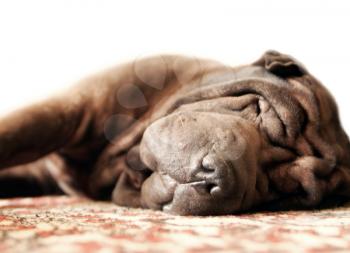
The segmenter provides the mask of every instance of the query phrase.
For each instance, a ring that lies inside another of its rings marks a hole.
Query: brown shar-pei
[[[253,64],[232,68],[213,61],[176,56],[162,56],[143,59],[108,70],[84,80],[68,91],[44,101],[14,112],[0,119],[0,196],[5,197],[60,193],[86,196],[98,199],[109,199],[120,205],[157,209],[178,214],[191,215],[227,214],[250,210],[288,208],[311,208],[341,203],[350,197],[350,147],[349,140],[339,121],[336,103],[326,89],[298,62],[289,56],[270,50]]]

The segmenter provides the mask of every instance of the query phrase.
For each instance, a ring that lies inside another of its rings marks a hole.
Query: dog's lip
[[[200,181],[196,181],[185,184],[183,185],[187,185],[191,187],[198,193],[201,195],[210,195],[214,197],[219,196],[219,194],[221,191],[221,187],[219,183],[219,180],[209,181],[202,180]]]
[[[196,191],[200,196],[206,197],[207,200],[212,199],[212,197],[219,197],[221,192],[220,186],[217,184],[213,187],[209,191],[206,189],[211,183],[204,180],[200,180],[198,181],[194,181],[186,183],[179,184],[175,187],[179,187],[180,185],[190,187]],[[163,212],[172,213],[173,211],[174,196],[169,202],[163,203],[161,208]]]
[[[208,193],[205,188],[207,184],[204,180],[203,181],[199,181],[193,182],[186,184],[188,185],[194,189],[195,189],[195,191],[201,195],[208,194]]]
[[[208,195],[208,193],[205,189],[206,184],[207,185],[206,181],[202,180],[198,181],[194,181],[186,183],[179,184],[175,187],[179,187],[179,185],[188,186],[194,189],[198,194],[203,195]],[[162,207],[162,211],[164,211],[170,213],[172,212],[174,197],[169,202],[165,203],[163,203]]]

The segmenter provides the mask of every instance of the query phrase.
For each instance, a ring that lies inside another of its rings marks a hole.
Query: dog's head
[[[248,209],[259,204],[286,196],[301,195],[304,201],[316,204],[324,194],[335,189],[339,184],[334,178],[334,171],[340,172],[342,167],[349,167],[349,142],[339,123],[336,106],[328,92],[294,59],[276,52],[268,52],[255,64],[237,69],[232,79],[216,84],[205,85],[195,88],[182,99],[176,110],[152,123],[145,131],[140,146],[140,157],[142,162],[152,173],[144,182],[141,189],[141,202],[143,206],[180,214],[226,214]],[[316,172],[323,175],[323,181],[334,186],[319,187]],[[306,179],[302,170],[315,176]],[[294,166],[299,160],[301,165],[298,173]]]

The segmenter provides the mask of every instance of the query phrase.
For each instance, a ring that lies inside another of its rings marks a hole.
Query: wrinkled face
[[[141,194],[141,200],[144,207],[163,210],[171,213],[201,215],[214,213],[221,214],[231,213],[251,205],[255,188],[257,164],[257,153],[260,148],[261,142],[259,133],[252,123],[240,117],[212,112],[178,112],[169,115],[153,123],[145,132],[141,143],[140,154],[143,163],[154,172],[143,184]]]
[[[200,85],[177,91],[169,97],[162,110],[155,110],[155,118],[164,115],[144,129],[151,117],[128,133],[119,148],[128,143],[135,146],[126,154],[127,166],[111,164],[117,168],[126,168],[118,182],[113,194],[114,203],[122,205],[151,208],[182,215],[198,215],[229,214],[268,204],[280,208],[316,207],[322,199],[338,191],[343,196],[349,193],[347,172],[350,165],[350,144],[338,118],[336,104],[326,89],[292,58],[275,52],[268,52],[252,66],[248,66],[236,69],[233,74],[220,74]],[[132,143],[136,131],[142,131],[143,135],[140,146],[137,139]]]

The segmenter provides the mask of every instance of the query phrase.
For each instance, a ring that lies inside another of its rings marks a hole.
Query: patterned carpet
[[[123,208],[109,203],[99,202],[92,202],[83,199],[64,197],[43,197],[7,200],[0,200],[0,253],[18,252],[67,253],[71,252],[94,253],[125,252],[270,252],[327,252],[338,251],[350,252],[350,207],[310,212],[285,212],[250,214],[235,216],[211,217],[188,217],[174,216],[163,213],[146,210]]]

